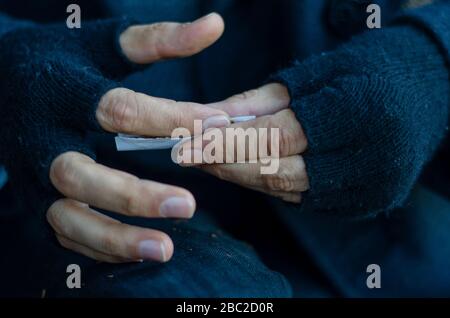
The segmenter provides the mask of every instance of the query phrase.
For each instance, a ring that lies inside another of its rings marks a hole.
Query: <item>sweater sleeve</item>
[[[0,12],[0,37],[9,32],[18,28],[30,26],[34,24],[30,21],[22,20],[18,20]]]
[[[77,151],[95,158],[95,149],[87,136],[91,131],[103,133],[95,117],[96,108],[101,98],[107,91],[120,86],[120,80],[134,71],[136,67],[122,53],[119,43],[119,35],[134,22],[126,18],[86,21],[81,29],[68,29],[64,23],[44,24],[21,22],[2,15],[0,19],[0,106],[0,162],[6,169],[17,202],[24,213],[35,212],[39,222],[46,224],[45,212],[51,204],[61,197],[51,184],[49,177],[49,170],[52,162],[58,155],[70,151]]]
[[[445,56],[447,63],[450,63],[450,0],[440,0],[435,4],[426,6],[420,9],[406,11],[396,20],[396,24],[409,24],[414,25],[426,32],[432,37],[436,45],[440,46],[442,52]]]
[[[18,20],[12,18],[7,15],[0,12],[0,37],[1,37],[8,32],[21,27],[26,27],[32,25],[32,23],[28,21]],[[7,174],[5,169],[0,164],[0,189],[3,187],[7,180]]]
[[[363,33],[334,51],[309,58],[275,74],[271,79],[285,85],[291,94],[291,107],[305,131],[308,141],[308,151],[303,154],[310,183],[310,190],[303,198],[301,209],[353,217],[367,217],[402,206],[426,164],[431,158],[444,138],[448,128],[450,93],[448,66],[450,55],[450,5],[448,1],[442,1],[427,7],[404,12],[393,26]]]

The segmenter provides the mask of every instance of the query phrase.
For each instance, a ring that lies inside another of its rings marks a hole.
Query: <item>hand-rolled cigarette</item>
[[[256,116],[237,116],[239,117],[234,117],[230,118],[231,123],[237,123],[249,121],[256,119]]]
[[[139,136],[128,135],[124,134],[118,134],[115,138],[115,140],[117,151],[126,151],[149,150],[155,150],[170,149],[184,139],[180,138],[147,138]],[[256,116],[239,116],[230,118],[231,123],[237,123],[244,122],[256,119]],[[185,138],[186,140],[191,138]]]

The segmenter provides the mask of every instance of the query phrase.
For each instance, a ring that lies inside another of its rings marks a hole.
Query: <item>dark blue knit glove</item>
[[[58,155],[69,150],[78,151],[94,157],[94,152],[85,141],[85,133],[89,130],[100,130],[95,118],[95,109],[101,97],[110,89],[119,85],[114,81],[128,74],[133,68],[132,64],[123,56],[118,46],[118,35],[131,23],[123,19],[86,23],[81,30],[70,30],[63,26],[32,26],[19,28],[0,37],[0,92],[1,100],[0,133],[1,147],[0,162],[5,164],[16,189],[22,186],[28,185],[39,193],[39,185],[51,192],[48,175],[50,163]],[[41,192],[42,197],[52,200]],[[30,190],[25,191],[30,195]]]
[[[93,209],[112,212],[131,217],[156,218],[191,218],[195,211],[195,199],[189,191],[178,187],[142,179],[124,172],[109,168],[94,161],[95,153],[84,137],[91,131],[132,134],[153,137],[169,137],[175,128],[184,127],[193,131],[195,119],[203,120],[212,127],[230,124],[226,113],[203,105],[148,96],[119,86],[117,81],[135,69],[133,62],[142,65],[169,58],[186,57],[200,52],[215,42],[222,34],[224,25],[221,17],[214,13],[187,24],[169,22],[144,25],[133,25],[123,20],[112,20],[84,23],[81,30],[70,30],[63,26],[25,26],[19,22],[17,27],[2,34],[2,17],[0,13],[0,162],[5,164],[11,176],[11,187],[26,205],[18,211],[26,213],[21,220],[28,234],[38,243],[48,244],[46,226],[42,222],[46,217],[62,246],[99,261],[119,263],[141,260],[168,261],[173,253],[173,243],[168,235],[160,231],[122,223]],[[64,196],[60,200],[55,188]]]
[[[446,133],[449,110],[449,75],[445,57],[440,50],[440,43],[422,31],[409,26],[400,26],[378,31],[371,31],[356,37],[347,44],[332,52],[312,57],[278,73],[272,79],[288,87],[292,100],[291,105],[306,134],[309,146],[304,156],[307,172],[310,182],[310,192],[303,198],[303,209],[352,216],[367,216],[398,207],[404,202],[426,163],[430,159]]]
[[[0,160],[8,169],[15,190],[22,186],[29,187],[26,194],[37,193],[40,198],[34,201],[45,201],[46,207],[56,199],[47,192],[54,192],[49,177],[51,163],[61,154],[71,151],[81,153],[95,159],[95,154],[85,135],[92,131],[137,134],[151,136],[170,136],[172,130],[180,126],[192,128],[194,119],[203,119],[219,115],[226,116],[223,112],[193,103],[177,103],[173,101],[155,98],[119,87],[118,81],[143,65],[164,59],[190,56],[201,51],[213,43],[222,35],[224,21],[216,14],[208,15],[188,24],[170,23],[131,26],[131,21],[124,19],[107,20],[83,23],[82,29],[69,29],[64,25],[36,25],[26,22],[12,20],[0,14]],[[4,32],[4,18],[15,23],[16,28],[9,28]],[[65,182],[66,176],[60,178]]]

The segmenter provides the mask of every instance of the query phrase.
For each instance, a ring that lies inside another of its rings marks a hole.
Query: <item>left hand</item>
[[[193,153],[198,150],[202,151],[202,163],[194,165],[211,174],[221,179],[235,183],[245,187],[277,197],[289,202],[300,203],[301,199],[301,193],[309,189],[309,182],[304,162],[301,154],[307,149],[307,140],[300,124],[292,111],[288,108],[290,103],[290,98],[287,88],[280,84],[273,83],[229,98],[223,101],[207,105],[227,112],[231,117],[257,115],[255,120],[231,125],[227,128],[241,128],[245,130],[250,127],[257,128],[266,128],[269,133],[271,128],[279,128],[279,170],[274,174],[261,174],[260,169],[261,165],[260,158],[253,158],[247,148],[245,163],[236,163],[236,157],[234,163],[230,163],[228,154],[237,152],[236,147],[238,143],[230,143],[224,142],[223,154],[227,159],[225,164],[206,164],[212,161],[203,150],[206,145],[203,141],[196,144],[203,145],[203,149],[195,149],[196,140],[187,142],[182,145],[183,152],[189,150]],[[267,144],[270,150],[270,137]],[[256,160],[256,163],[250,163],[249,160]],[[225,136],[224,127],[222,136]],[[202,138],[201,135],[195,138]]]

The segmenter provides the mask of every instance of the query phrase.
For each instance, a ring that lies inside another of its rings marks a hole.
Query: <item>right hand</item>
[[[177,102],[145,95],[121,87],[114,81],[127,75],[133,70],[128,68],[133,63],[146,64],[165,59],[189,56],[201,51],[216,41],[223,32],[223,20],[216,13],[190,24],[164,23],[128,27],[120,36],[119,45],[125,58],[114,50],[113,39],[118,27],[112,22],[85,24],[81,30],[65,30],[60,27],[40,27],[14,31],[0,39],[0,48],[8,52],[0,66],[3,71],[0,88],[2,96],[8,97],[2,108],[6,114],[0,121],[8,147],[19,151],[1,154],[14,182],[29,183],[34,192],[40,185],[47,189],[52,185],[65,197],[55,201],[47,210],[47,218],[62,246],[97,260],[116,263],[143,260],[168,261],[173,253],[173,243],[166,234],[155,230],[128,225],[95,211],[93,207],[129,216],[156,218],[191,218],[195,210],[195,199],[187,190],[138,178],[130,174],[112,169],[95,162],[93,149],[85,142],[84,134],[89,130],[99,129],[104,131],[149,136],[170,136],[174,128],[183,127],[193,130],[193,119],[210,120],[212,126],[228,125],[227,113],[194,103]],[[36,175],[35,183],[31,182]]]

